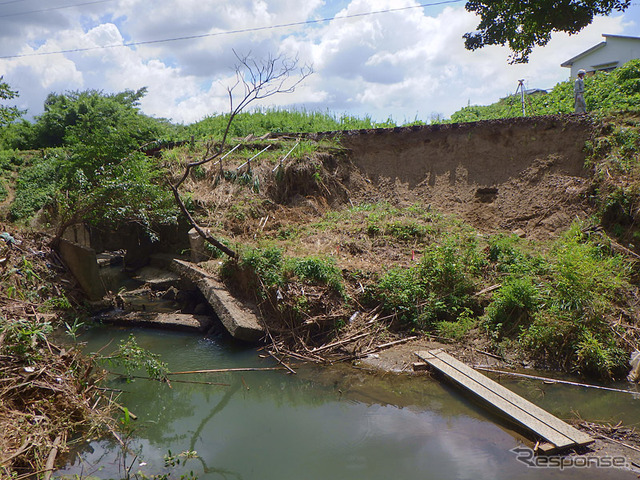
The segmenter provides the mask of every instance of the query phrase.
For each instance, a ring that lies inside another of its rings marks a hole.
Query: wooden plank
[[[504,413],[509,417],[559,448],[564,448],[592,443],[593,439],[588,435],[576,429],[532,403],[517,395],[496,382],[476,371],[439,349],[426,352],[416,352],[417,356],[458,384],[469,390]]]

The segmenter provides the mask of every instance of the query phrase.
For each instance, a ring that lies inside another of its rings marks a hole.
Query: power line
[[[9,17],[25,15],[29,14],[46,12],[51,11],[65,9],[74,7],[79,6],[93,5],[94,4],[105,3],[114,0],[96,0],[94,1],[67,5],[37,10],[27,11],[15,13],[0,15],[0,18],[4,18]],[[6,3],[14,3],[20,0],[15,0]]]
[[[14,3],[18,3],[26,0],[9,0],[11,1],[0,2],[0,5],[4,5]]]
[[[323,23],[335,20],[339,20],[370,16],[380,14],[389,13],[412,9],[430,7],[458,3],[467,0],[443,0],[437,2],[421,4],[412,6],[395,8],[363,13],[352,14],[339,17],[335,17],[283,24],[234,30],[212,33],[193,35],[146,41],[130,42],[119,44],[89,47],[71,49],[48,52],[38,52],[14,55],[0,56],[0,59],[7,59],[37,56],[83,52],[101,49],[136,46],[188,40],[236,34],[262,31],[283,28]],[[111,0],[99,0],[91,3],[101,3]]]

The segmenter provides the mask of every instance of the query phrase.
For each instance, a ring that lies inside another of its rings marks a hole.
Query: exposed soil
[[[485,233],[522,229],[529,238],[542,239],[555,235],[567,227],[576,216],[583,217],[590,211],[584,197],[590,185],[589,174],[584,168],[584,146],[591,134],[592,124],[582,117],[541,117],[533,118],[488,121],[465,124],[426,127],[419,129],[399,129],[369,132],[342,137],[342,144],[351,150],[351,158],[361,174],[370,182],[371,188],[361,193],[369,201],[384,199],[400,205],[421,201],[432,205],[441,212],[455,214]]]
[[[313,140],[338,138],[343,149],[317,154],[312,158],[286,161],[280,176],[273,172],[273,164],[256,162],[252,168],[253,178],[258,180],[261,192],[260,196],[235,183],[218,181],[218,166],[209,166],[204,179],[189,178],[184,186],[202,209],[203,223],[243,244],[280,235],[285,231],[320,221],[327,212],[357,205],[386,202],[400,209],[418,204],[444,214],[451,214],[470,224],[481,233],[515,232],[521,236],[537,240],[552,239],[565,230],[577,218],[585,218],[594,212],[588,201],[592,184],[589,171],[584,168],[585,157],[584,148],[594,129],[589,119],[581,116],[550,116],[446,125],[441,125],[308,135]],[[398,245],[383,245],[361,235],[355,237],[348,232],[316,231],[287,247],[294,254],[335,254],[345,268],[376,271],[381,264],[405,261],[407,249]],[[233,169],[235,161],[231,157],[226,168]]]

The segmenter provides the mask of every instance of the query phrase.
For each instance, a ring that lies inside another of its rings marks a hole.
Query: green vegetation
[[[384,311],[395,314],[401,322],[413,328],[429,330],[438,321],[451,320],[467,309],[474,307],[471,297],[474,287],[474,278],[478,273],[483,262],[476,240],[471,236],[444,236],[439,244],[431,244],[416,265],[406,268],[394,268],[381,277],[377,285],[371,287],[368,295],[372,301],[382,302]]]
[[[301,258],[291,257],[285,258],[281,248],[272,246],[261,248],[247,248],[241,251],[238,259],[227,259],[224,263],[222,269],[223,277],[233,280],[248,275],[251,279],[245,284],[248,291],[257,292],[258,297],[265,298],[279,289],[286,290],[287,286],[296,281],[309,285],[314,285],[330,289],[340,294],[344,291],[342,275],[333,258],[329,257],[312,256]]]
[[[139,151],[141,146],[154,140],[168,131],[167,123],[141,115],[137,104],[146,91],[142,89],[136,92],[130,91],[109,95],[94,91],[72,92],[62,95],[51,94],[45,104],[45,112],[32,124],[22,123],[11,126],[4,138],[28,138],[27,145],[16,145],[23,148],[42,148],[40,155],[34,155],[20,168],[16,186],[16,198],[11,207],[12,220],[26,220],[43,207],[47,209],[51,223],[56,225],[57,235],[62,235],[69,225],[83,221],[105,226],[131,221],[145,225],[151,233],[153,222],[175,222],[177,213],[172,199],[163,184],[164,176],[159,164]],[[16,130],[27,129],[20,135],[14,135]]]
[[[402,209],[386,202],[354,204],[338,211],[319,201],[315,207],[320,213],[309,222],[281,222],[270,234],[263,230],[280,197],[269,188],[306,199],[331,197],[337,170],[321,160],[338,151],[338,140],[321,145],[305,139],[289,157],[295,168],[278,171],[272,184],[265,180],[256,161],[251,170],[220,167],[222,174],[200,165],[190,170],[189,181],[215,189],[222,185],[233,200],[210,221],[211,229],[254,231],[252,240],[240,247],[238,259],[224,259],[221,273],[231,287],[256,300],[265,311],[299,320],[331,311],[379,308],[382,315],[394,317],[393,327],[406,331],[422,331],[457,340],[476,332],[484,333],[497,351],[516,350],[549,365],[602,377],[618,375],[625,363],[617,333],[608,320],[632,310],[625,303],[634,279],[627,263],[614,253],[605,233],[592,224],[577,224],[553,245],[534,244],[509,235],[483,236],[462,222],[418,203]],[[145,89],[114,94],[91,91],[49,95],[44,113],[33,122],[15,122],[3,129],[0,168],[5,182],[11,181],[16,196],[10,207],[11,219],[26,222],[39,211],[61,234],[68,225],[80,221],[107,227],[130,221],[145,225],[151,233],[154,223],[176,222],[178,213],[164,183],[167,175],[181,173],[186,165],[209,154],[224,134],[229,116],[212,116],[184,128],[142,115],[137,107]],[[596,172],[597,188],[590,192],[604,226],[629,245],[640,237],[635,230],[640,193],[637,153],[640,146],[640,122],[634,113],[604,115],[614,110],[633,111],[640,102],[640,59],[617,70],[586,79],[588,108],[602,115],[601,129],[589,144],[589,165]],[[235,167],[263,149],[265,141],[255,139],[267,132],[310,132],[395,126],[391,119],[381,125],[365,119],[302,111],[288,112],[275,109],[238,113],[229,132],[234,139],[253,135],[254,139],[225,160]],[[572,82],[562,82],[548,94],[530,97],[529,113],[540,114],[572,112]],[[452,122],[507,117],[519,112],[518,100],[510,97],[488,107],[468,107],[453,115]],[[161,160],[141,153],[141,145],[172,139],[193,134],[195,141],[163,152]],[[260,158],[270,169],[295,143],[290,140],[275,143]],[[375,272],[344,266],[342,256],[383,258]],[[208,216],[208,206],[189,196],[185,201],[193,215]],[[320,246],[322,235],[341,239],[313,250],[303,244],[315,235]],[[64,295],[47,300],[47,308],[69,308]],[[6,291],[8,296],[25,295],[27,291],[11,285]],[[491,297],[477,295],[484,288],[497,285]],[[139,364],[135,345],[123,346]],[[212,256],[222,259],[221,249],[210,246]],[[336,313],[332,328],[347,321]],[[237,245],[236,239],[223,241],[224,246]],[[27,154],[17,148],[38,148]],[[29,275],[29,269],[23,265],[20,273]]]
[[[602,376],[621,375],[627,364],[627,358],[617,345],[617,330],[610,328],[610,320],[625,311],[625,292],[630,292],[631,272],[628,265],[601,242],[601,236],[590,236],[591,226],[575,222],[572,228],[545,254],[541,254],[533,263],[531,255],[517,255],[522,260],[509,260],[509,274],[502,280],[502,285],[485,311],[484,319],[486,327],[498,343],[512,344],[512,340],[530,354],[557,368],[562,368],[588,375]],[[498,270],[504,270],[497,259],[493,266]]]
[[[245,137],[249,135],[261,136],[267,133],[302,133],[336,131],[393,127],[397,126],[392,119],[379,123],[374,122],[370,117],[360,118],[346,115],[338,116],[328,113],[300,110],[291,111],[276,109],[265,109],[249,112],[242,112],[235,117],[230,130],[230,137]],[[217,140],[221,139],[227,125],[229,114],[208,117],[187,127],[187,134],[193,135],[197,138],[212,138]]]
[[[129,382],[139,369],[144,369],[150,378],[160,380],[166,380],[166,375],[168,371],[167,365],[159,360],[160,356],[142,348],[138,345],[134,335],[130,334],[127,340],[121,341],[117,350],[108,356],[104,356],[100,357],[100,361],[107,363],[108,365],[120,367],[124,370],[123,374]]]
[[[11,123],[20,116],[22,112],[17,109],[17,107],[0,105],[0,128]],[[0,101],[5,100],[9,100],[18,97],[18,92],[11,89],[11,87],[4,81],[2,76],[0,76]]]
[[[633,60],[610,73],[600,72],[585,79],[585,96],[588,112],[602,114],[625,111],[636,111],[640,102],[640,60]],[[558,84],[548,93],[538,93],[526,96],[526,112],[528,116],[539,115],[565,114],[574,112],[573,95],[573,79]],[[508,118],[521,116],[521,100],[520,95],[511,95],[491,105],[485,106],[467,106],[451,115],[451,122],[466,122],[502,118]]]

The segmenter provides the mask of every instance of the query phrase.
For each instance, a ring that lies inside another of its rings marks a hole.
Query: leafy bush
[[[10,210],[11,217],[15,220],[28,218],[41,208],[53,204],[57,197],[62,179],[59,171],[67,155],[61,150],[50,150],[41,157],[33,159],[31,164],[20,170],[16,186],[15,198]]]
[[[612,254],[609,247],[598,238],[589,237],[589,226],[576,221],[565,235],[557,240],[545,259],[546,267],[535,276],[509,275],[485,312],[485,321],[499,339],[502,335],[517,336],[517,344],[543,363],[583,374],[604,377],[614,376],[622,372],[626,357],[616,343],[617,339],[615,332],[609,326],[608,318],[616,314],[620,293],[628,288],[630,271],[618,256]]]
[[[488,241],[488,258],[498,272],[514,274],[535,274],[544,272],[547,267],[545,260],[540,256],[524,251],[523,244],[523,240],[515,235],[500,235],[491,236]]]
[[[493,302],[485,309],[486,322],[494,333],[500,336],[511,336],[518,333],[529,325],[530,320],[541,302],[541,296],[536,285],[530,277],[512,276],[506,278],[501,287],[494,296]]]
[[[326,285],[337,292],[342,294],[344,290],[342,275],[340,269],[336,266],[334,258],[328,257],[308,257],[306,258],[294,258],[290,259],[285,262],[284,270],[287,274],[296,276],[303,281],[311,282],[322,285]]]
[[[369,289],[369,297],[373,300],[382,302],[385,312],[396,314],[400,322],[424,329],[431,326],[437,321],[453,319],[465,309],[475,307],[470,295],[474,287],[473,277],[478,271],[483,260],[472,238],[446,238],[441,245],[434,245],[426,250],[421,260],[414,266],[407,268],[395,268],[382,275],[377,285]]]
[[[239,262],[240,267],[253,271],[262,284],[266,287],[278,286],[284,283],[282,274],[283,260],[282,250],[275,247],[261,249],[248,249],[242,253]]]
[[[577,362],[577,371],[582,374],[605,377],[610,377],[615,374],[624,373],[628,367],[627,356],[623,350],[619,348],[613,343],[611,338],[605,339],[600,338],[592,332],[588,330],[582,330],[580,339],[577,343],[575,355]]]
[[[454,340],[462,340],[478,323],[474,317],[474,313],[471,309],[465,308],[455,321],[444,321],[438,322],[435,326],[439,335],[444,338]]]
[[[610,255],[603,246],[590,241],[589,237],[581,231],[582,224],[576,221],[571,228],[557,243],[551,254],[553,276],[550,286],[550,304],[562,310],[576,311],[590,318],[599,319],[614,299],[617,293],[626,282],[628,271],[619,257]]]

